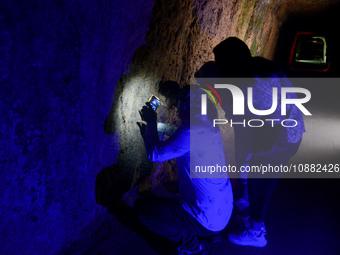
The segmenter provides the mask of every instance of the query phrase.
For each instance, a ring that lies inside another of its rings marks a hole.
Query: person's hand
[[[157,114],[153,109],[150,103],[148,102],[146,102],[145,107],[144,105],[141,111],[141,114],[142,120],[147,122],[148,123],[157,122]]]
[[[157,121],[157,115],[155,111],[152,108],[149,102],[147,102],[145,106],[140,110],[139,111],[140,117],[141,115],[141,120],[137,122],[137,124],[140,129],[141,134],[143,137],[146,131],[146,126],[148,122]]]
[[[137,124],[140,130],[141,135],[144,136],[144,135],[146,131],[146,127],[147,123],[144,119],[143,121],[143,116],[141,110],[139,110],[139,113],[141,117],[141,120],[136,122],[138,123]]]

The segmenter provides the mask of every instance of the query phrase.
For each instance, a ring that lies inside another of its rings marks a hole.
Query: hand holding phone
[[[151,102],[146,102],[145,107],[144,105],[140,112],[143,121],[144,121],[149,124],[149,123],[154,122],[156,123],[157,121],[157,114],[153,109],[151,104],[149,103]]]
[[[156,96],[153,94],[149,99],[148,101],[150,104],[153,110],[156,111],[160,103],[160,99]]]

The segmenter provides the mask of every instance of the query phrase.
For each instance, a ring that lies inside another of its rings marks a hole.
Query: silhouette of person
[[[207,174],[196,173],[193,166],[208,165],[213,162],[224,166],[225,162],[222,139],[218,129],[213,127],[207,116],[198,114],[194,116],[195,120],[191,125],[190,110],[197,108],[199,98],[192,99],[196,96],[190,93],[189,86],[185,86],[181,91],[177,105],[182,124],[171,137],[164,141],[160,141],[157,132],[157,113],[153,111],[148,103],[142,109],[142,117],[147,123],[145,132],[143,136],[148,157],[154,163],[176,158],[178,169],[178,198],[139,198],[134,205],[138,219],[150,230],[164,236],[177,243],[179,254],[201,254],[205,248],[202,241],[202,237],[215,237],[218,232],[226,227],[231,215],[233,203],[231,184],[226,173],[219,173],[216,178],[206,178]],[[190,141],[195,141],[192,145]]]
[[[253,166],[258,166],[267,164],[276,165],[286,165],[290,158],[296,154],[302,139],[302,135],[305,131],[302,115],[295,105],[289,105],[287,111],[287,116],[281,116],[281,109],[279,104],[277,108],[272,114],[265,116],[258,116],[246,109],[244,116],[233,115],[232,106],[232,95],[225,90],[220,92],[223,103],[223,108],[228,119],[239,123],[253,119],[261,119],[265,124],[261,127],[257,128],[244,125],[237,125],[233,126],[235,135],[235,157],[238,167],[246,165]],[[273,95],[272,96],[273,87],[278,87],[278,102],[281,102],[281,87],[291,87],[292,85],[284,74],[270,61],[260,57],[252,57],[249,49],[245,43],[236,37],[229,37],[214,48],[215,62],[209,62],[203,65],[201,69],[194,75],[198,77],[232,77],[238,79],[233,79],[241,89],[246,99],[248,91],[246,87],[252,87],[253,103],[254,109],[265,110],[271,108]],[[264,247],[267,243],[266,236],[266,230],[264,225],[265,211],[271,196],[278,182],[278,178],[267,178],[253,173],[249,173],[247,182],[247,186],[249,198],[250,214],[244,221],[247,228],[237,233],[229,234],[229,240],[233,243],[239,245],[246,245],[258,247]],[[298,124],[294,127],[286,128],[279,124],[284,119],[294,119]],[[264,119],[276,119],[275,124],[265,122]],[[290,98],[297,98],[293,92],[286,95]]]
[[[177,183],[178,177],[176,160],[171,160],[158,164],[156,171],[151,175],[142,181],[138,188],[138,193],[146,195],[146,194],[164,197],[172,197],[177,189]],[[175,126],[179,120],[177,114],[177,110],[176,106],[178,102],[178,98],[180,93],[180,87],[178,83],[174,81],[168,80],[160,83],[158,91],[158,98],[160,99],[163,109],[161,109],[161,119],[165,118],[170,124],[159,122],[157,124],[157,129],[160,141],[166,140],[166,136],[169,137],[173,135],[177,129],[178,124]],[[141,129],[145,129],[147,123],[144,121],[140,121],[138,124]]]

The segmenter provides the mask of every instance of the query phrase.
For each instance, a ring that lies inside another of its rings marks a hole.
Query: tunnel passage
[[[107,210],[98,205],[109,206],[113,198],[118,199],[121,194],[157,168],[147,160],[136,122],[139,118],[138,111],[151,94],[157,93],[157,85],[160,81],[174,80],[184,87],[202,64],[213,59],[212,48],[229,36],[235,36],[245,41],[253,54],[271,59],[276,55],[279,62],[279,43],[289,41],[278,35],[286,33],[281,28],[285,21],[294,16],[300,18],[330,9],[340,1],[302,0],[241,0],[199,0],[97,1],[23,1],[0,1],[0,51],[1,113],[2,133],[0,144],[1,162],[1,204],[2,236],[0,245],[6,254],[21,254],[24,249],[29,254],[52,254],[72,243],[80,231]],[[337,25],[337,12],[331,12],[333,23]],[[173,121],[164,114],[164,121]],[[333,34],[331,23],[327,30]],[[108,120],[103,130],[106,116]],[[99,182],[106,178],[109,182]]]
[[[334,1],[237,1],[183,1],[176,3],[169,1],[155,1],[153,9],[153,16],[150,22],[145,45],[135,51],[129,73],[121,78],[117,84],[111,112],[107,118],[105,125],[108,134],[119,133],[120,149],[117,159],[117,163],[111,166],[107,172],[117,183],[117,191],[112,192],[120,195],[154,171],[157,167],[150,164],[146,158],[144,146],[137,127],[134,122],[139,118],[137,110],[141,108],[150,95],[157,93],[158,83],[167,80],[174,80],[183,86],[187,85],[194,72],[198,70],[205,62],[213,60],[212,48],[224,39],[230,36],[235,36],[245,41],[250,49],[253,56],[262,56],[269,59],[273,59],[287,70],[287,56],[289,56],[294,36],[299,26],[303,30],[303,24],[308,24],[312,29],[324,31],[327,23],[333,23],[336,16]],[[224,127],[226,157],[229,163],[234,163],[233,130]],[[159,113],[161,120],[170,123],[174,121]],[[103,175],[104,180],[108,175]],[[133,104],[131,98],[135,98]]]

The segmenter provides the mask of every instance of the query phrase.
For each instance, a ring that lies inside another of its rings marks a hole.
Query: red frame
[[[329,71],[330,65],[330,61],[328,61],[328,66],[324,69],[315,69],[305,68],[293,67],[292,65],[292,61],[295,48],[297,41],[298,36],[301,35],[311,35],[316,33],[303,31],[298,31],[295,36],[295,37],[291,51],[289,58],[289,66],[291,71],[308,71],[321,72],[325,72]]]

